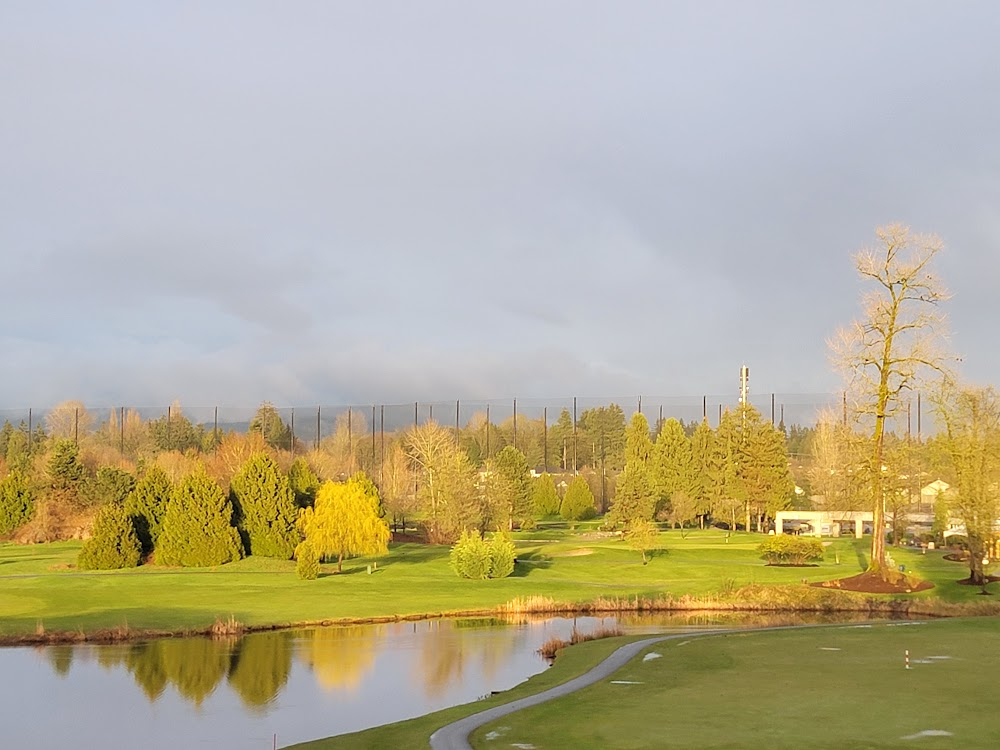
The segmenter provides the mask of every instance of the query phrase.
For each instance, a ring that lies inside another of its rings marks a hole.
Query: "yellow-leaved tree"
[[[381,508],[381,502],[373,484],[362,476],[357,475],[345,483],[326,481],[318,490],[313,507],[307,507],[300,512],[298,524],[305,538],[303,543],[309,546],[319,558],[337,556],[338,572],[342,572],[342,563],[345,557],[361,555],[379,555],[387,553],[390,530]]]

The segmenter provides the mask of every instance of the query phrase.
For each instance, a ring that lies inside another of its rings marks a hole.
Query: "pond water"
[[[112,645],[60,645],[0,649],[0,705],[4,705],[3,746],[44,749],[140,747],[150,750],[186,748],[266,750],[320,737],[349,732],[421,715],[512,687],[548,667],[536,650],[550,637],[568,638],[574,627],[584,633],[615,625],[627,632],[666,632],[736,624],[730,616],[654,616],[554,618],[508,622],[494,619],[438,620],[255,633],[236,638],[178,638]],[[738,625],[774,624],[742,617]]]

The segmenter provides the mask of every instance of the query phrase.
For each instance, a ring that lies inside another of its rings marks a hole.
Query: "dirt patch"
[[[863,593],[882,594],[902,594],[933,589],[935,584],[925,580],[915,581],[902,576],[896,581],[885,581],[877,573],[865,572],[852,577],[810,584],[815,587],[822,588],[830,588]]]
[[[593,554],[593,550],[589,548],[578,548],[557,556],[568,557],[583,556]]]
[[[950,561],[957,562],[968,562],[968,552],[960,553],[950,553],[943,556],[943,559]]]
[[[391,542],[407,543],[426,544],[428,540],[423,536],[418,534],[392,531]]]

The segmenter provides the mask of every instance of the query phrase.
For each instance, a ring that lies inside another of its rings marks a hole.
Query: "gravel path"
[[[473,750],[467,738],[472,731],[490,722],[517,711],[566,695],[607,678],[650,645],[667,640],[737,632],[728,629],[652,637],[630,643],[619,648],[589,671],[564,683],[537,694],[530,696],[471,715],[439,729],[430,736],[430,745],[433,750]]]

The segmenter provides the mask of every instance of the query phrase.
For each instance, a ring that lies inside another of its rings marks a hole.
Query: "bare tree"
[[[45,418],[46,425],[49,435],[53,437],[70,439],[74,440],[89,433],[94,420],[93,416],[87,410],[82,401],[76,400],[69,400],[61,403],[52,408]]]
[[[861,317],[848,327],[840,330],[830,344],[835,362],[845,373],[854,402],[855,416],[872,431],[869,472],[873,518],[873,537],[869,570],[885,579],[889,577],[885,557],[883,472],[886,422],[905,407],[906,397],[916,386],[923,370],[944,371],[947,359],[939,345],[944,320],[937,306],[948,296],[940,281],[930,272],[931,261],[944,245],[936,235],[913,234],[907,226],[895,224],[876,229],[877,246],[859,252],[854,258],[858,273],[872,288],[863,295]]]

